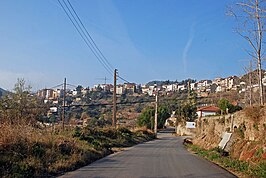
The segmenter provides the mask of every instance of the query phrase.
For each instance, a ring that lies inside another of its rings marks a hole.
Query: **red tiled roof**
[[[221,109],[215,106],[206,106],[204,107],[198,108],[197,111],[204,111],[215,112],[219,112],[220,110]]]
[[[237,101],[233,101],[231,104],[235,106],[239,105],[238,104],[238,102]]]

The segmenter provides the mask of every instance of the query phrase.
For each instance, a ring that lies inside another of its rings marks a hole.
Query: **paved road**
[[[170,134],[165,133],[157,135],[159,139],[135,146],[126,150],[109,156],[95,162],[76,171],[65,174],[63,178],[75,177],[80,178],[84,177],[93,178],[164,178],[215,178],[236,177],[214,164],[196,156],[191,154],[187,151],[185,149],[182,144],[183,138],[181,137],[174,137]]]

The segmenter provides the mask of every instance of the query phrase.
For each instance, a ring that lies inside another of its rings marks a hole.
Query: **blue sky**
[[[188,78],[200,79],[212,79],[216,77],[224,77],[232,75],[240,75],[244,73],[243,66],[247,65],[248,56],[243,49],[247,47],[246,42],[233,31],[235,23],[233,18],[226,16],[226,6],[232,4],[233,0],[129,0],[71,0],[72,4],[78,13],[84,24],[99,47],[111,64],[118,69],[119,74],[130,82],[143,83],[153,80],[180,80]],[[76,85],[91,86],[102,81],[97,78],[112,78],[92,54],[58,4],[57,0],[0,0],[0,62],[0,87],[11,90],[18,78],[23,78],[35,89],[54,86],[63,82],[64,77],[67,77],[68,82]]]

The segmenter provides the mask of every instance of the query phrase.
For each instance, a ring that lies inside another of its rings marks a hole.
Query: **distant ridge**
[[[5,96],[8,92],[5,90],[4,89],[0,88],[0,97]]]
[[[189,81],[191,82],[189,83],[194,83],[197,81],[194,79],[189,79],[191,78],[184,80],[183,80],[179,82],[177,80],[173,81],[168,80],[162,81],[154,80],[156,81],[151,81],[146,84],[147,86],[151,86],[155,84],[158,86],[167,85],[169,85],[177,83],[181,85],[185,84],[185,86],[188,82]]]

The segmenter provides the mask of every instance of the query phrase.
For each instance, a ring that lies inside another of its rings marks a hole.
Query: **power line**
[[[58,0],[58,1],[60,5],[71,22],[74,26],[77,31],[84,41],[89,48],[97,59],[111,76],[113,76],[113,70],[114,68],[107,59],[99,48],[94,40],[86,28],[84,24],[76,11],[70,1],[71,0],[67,0],[67,4],[64,0]],[[117,76],[118,78],[127,83],[131,83],[130,82],[120,76]],[[64,3],[62,5],[61,1]]]
[[[57,85],[53,87],[49,88],[52,89],[57,88],[61,86],[63,86],[63,84],[58,84],[60,85]]]
[[[110,68],[111,67],[107,65],[95,50],[92,46],[92,44],[85,33],[80,26],[73,14],[70,10],[68,6],[67,5],[64,0],[63,1],[63,2],[67,8],[69,12],[69,13],[67,11],[63,4],[58,0],[59,3],[65,13],[77,31],[81,37],[97,59],[111,76],[112,74],[113,76],[112,71]],[[74,18],[75,22],[73,20]],[[72,19],[71,17],[72,15]],[[69,14],[70,13],[70,16]]]
[[[77,88],[77,86],[72,84],[67,84],[65,85],[70,86],[76,88]]]
[[[127,83],[132,83],[130,82],[118,75],[117,77],[123,81]]]
[[[100,54],[106,62],[110,67],[112,69],[114,68],[109,62],[98,47],[96,43],[95,42],[92,37],[87,30],[80,18],[73,7],[69,0],[66,1],[69,3],[69,4],[74,13],[78,19],[78,20],[82,26],[86,33],[89,37]]]
[[[48,88],[49,89],[55,89],[56,88],[61,87],[65,84],[58,84],[58,85]],[[67,86],[71,86],[72,87],[77,88],[77,86],[72,84],[66,84]]]
[[[117,74],[117,78],[118,78],[127,83],[132,83],[128,81],[122,77],[118,75]]]
[[[83,34],[89,42],[94,51],[98,56],[104,64],[108,69],[110,71],[112,71],[113,70],[110,63],[109,63],[105,57],[99,49],[98,47],[85,27],[79,17],[71,4],[69,0],[68,1],[69,6],[70,4],[70,9],[69,7],[65,2],[65,0],[63,0],[63,2],[67,8],[70,13],[72,17],[75,21],[79,28],[82,32]],[[74,16],[72,12],[73,12],[74,12],[75,16]],[[78,17],[78,21],[77,19]],[[89,39],[88,37],[89,35]],[[72,8],[72,11],[71,10]]]

